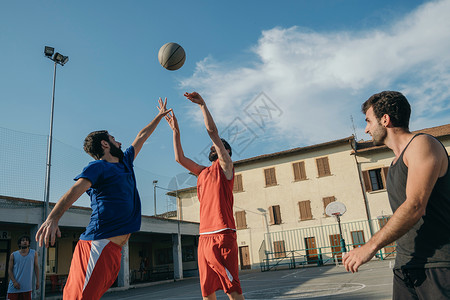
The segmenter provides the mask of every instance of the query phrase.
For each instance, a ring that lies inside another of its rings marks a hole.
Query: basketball
[[[186,57],[184,49],[177,43],[170,42],[163,45],[160,49],[158,55],[158,59],[160,63],[165,69],[173,71],[173,70],[177,70],[182,67],[185,61]]]

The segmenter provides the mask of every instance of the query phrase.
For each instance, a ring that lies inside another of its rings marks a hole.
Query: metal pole
[[[178,279],[183,279],[183,273],[182,254],[182,248],[181,233],[180,226],[181,216],[179,212],[181,209],[181,205],[178,205],[179,201],[178,196],[178,192],[176,189],[176,197],[177,207],[179,207],[178,211],[177,212],[177,234],[178,244],[177,248],[178,260],[178,271],[179,269],[178,275]]]
[[[53,125],[54,111],[55,92],[56,76],[57,63],[55,61],[54,64],[53,86],[52,91],[51,111],[50,122],[50,128],[48,140],[47,158],[46,169],[45,185],[44,198],[44,202],[43,223],[47,219],[49,208],[50,181],[51,162],[52,146]],[[45,300],[45,281],[46,269],[47,251],[47,247],[44,245],[42,253],[41,283],[41,295],[40,299]]]
[[[155,180],[153,181],[154,187],[154,216],[156,217],[157,214],[156,209],[156,188],[157,180]]]
[[[336,216],[337,218],[339,228],[340,236],[341,237],[340,241],[342,252],[347,252],[346,249],[345,241],[343,237],[341,228],[340,217],[339,215]]]
[[[269,226],[267,218],[267,212],[262,213],[264,214],[265,221],[267,234],[268,239],[269,247],[271,254],[272,256],[273,254],[273,248],[272,244],[271,237],[269,229]]]

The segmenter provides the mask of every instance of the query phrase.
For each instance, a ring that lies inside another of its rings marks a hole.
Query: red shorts
[[[90,241],[79,240],[76,246],[73,256],[69,273],[68,279],[63,291],[63,300],[96,299],[100,299],[103,294],[107,291],[117,278],[120,269],[121,255],[122,247],[106,239]]]
[[[9,300],[31,300],[31,291],[27,291],[29,292],[13,293],[8,293],[6,299]]]
[[[235,291],[242,295],[242,291],[238,275],[238,249],[236,239],[236,233],[228,231],[225,233],[218,233],[214,234],[200,235],[198,249],[198,263],[202,296],[206,297],[218,290],[224,290],[225,293],[229,294]]]

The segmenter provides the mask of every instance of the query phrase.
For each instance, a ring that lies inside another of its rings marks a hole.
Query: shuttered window
[[[297,204],[299,204],[300,216],[300,220],[311,220],[312,218],[311,206],[311,202],[308,200],[306,201],[301,201]]]
[[[272,225],[281,224],[281,216],[280,207],[279,205],[275,205],[270,207],[269,208],[270,220],[270,224]]]
[[[279,258],[286,257],[285,246],[285,245],[284,241],[275,241],[273,242],[274,248],[274,256],[275,258]]]
[[[293,166],[294,176],[294,180],[297,181],[303,180],[307,179],[306,175],[305,166],[305,162],[303,161],[301,162],[297,162],[292,164]]]
[[[247,227],[246,219],[246,215],[245,211],[238,211],[236,212],[235,213],[236,228],[238,229],[246,229]]]
[[[264,169],[265,179],[266,186],[272,186],[277,185],[276,175],[275,172],[275,168],[270,168],[268,169]]]
[[[330,216],[326,214],[325,210],[328,204],[330,204],[330,203],[335,201],[335,197],[333,196],[329,196],[331,197],[325,197],[323,198],[324,210],[324,214],[327,218],[328,217]]]
[[[386,189],[386,180],[389,167],[382,167],[384,168],[380,168],[369,170],[363,171],[362,173],[363,177],[364,185],[366,192],[376,191],[379,190]]]
[[[329,166],[328,157],[322,157],[324,158],[320,158],[316,159],[316,161],[318,172],[318,176],[320,177],[327,176],[331,175],[330,167]]]
[[[242,175],[240,174],[236,174],[234,180],[233,192],[242,192],[243,190]]]

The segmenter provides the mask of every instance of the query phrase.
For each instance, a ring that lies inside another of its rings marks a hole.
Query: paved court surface
[[[361,267],[359,272],[354,274],[346,272],[342,265],[337,266],[310,267],[264,272],[253,270],[247,271],[240,274],[244,295],[247,300],[282,299],[360,299],[368,300],[377,299],[392,299],[392,270],[390,266],[393,260],[372,261]],[[138,300],[145,299],[156,299],[179,300],[201,299],[200,287],[198,278],[190,278],[175,282],[168,282],[152,286],[139,287],[125,291],[108,292],[101,299],[134,299]],[[218,299],[229,299],[221,290],[216,293]]]

